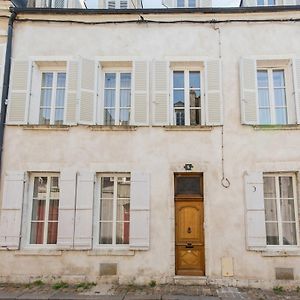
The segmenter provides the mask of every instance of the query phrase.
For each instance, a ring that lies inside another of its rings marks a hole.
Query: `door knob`
[[[193,243],[187,243],[186,246],[187,249],[191,249],[195,247],[191,244]]]

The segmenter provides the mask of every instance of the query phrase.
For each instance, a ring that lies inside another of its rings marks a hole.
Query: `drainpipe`
[[[7,103],[9,88],[10,77],[11,65],[12,45],[13,35],[13,24],[15,19],[17,15],[13,10],[11,10],[11,14],[9,18],[8,25],[7,44],[6,49],[5,64],[4,69],[3,84],[2,93],[1,106],[0,129],[0,174],[1,176],[2,166],[2,155],[3,151],[4,133],[6,117],[7,109]]]

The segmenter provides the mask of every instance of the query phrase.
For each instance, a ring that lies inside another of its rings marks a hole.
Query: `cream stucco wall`
[[[169,130],[159,127],[142,127],[132,131],[113,131],[93,130],[86,126],[77,126],[65,131],[31,129],[15,126],[6,126],[4,149],[3,172],[16,170],[33,171],[58,171],[71,166],[77,170],[89,169],[98,172],[123,171],[141,171],[151,173],[151,239],[149,251],[128,252],[125,256],[101,255],[84,251],[46,252],[42,255],[28,255],[24,249],[20,251],[0,251],[0,279],[13,281],[28,280],[30,276],[37,277],[63,276],[70,279],[85,277],[93,281],[99,274],[99,262],[117,262],[120,281],[146,283],[153,279],[159,282],[171,282],[175,273],[174,258],[174,207],[173,172],[183,172],[184,163],[193,163],[195,172],[204,172],[205,201],[206,276],[216,282],[221,278],[221,257],[234,257],[234,278],[222,278],[236,285],[236,278],[240,285],[255,284],[267,286],[273,285],[275,277],[274,267],[294,267],[295,285],[300,283],[300,256],[284,257],[265,257],[260,253],[247,251],[245,246],[244,199],[244,189],[243,176],[246,171],[300,171],[299,130],[256,130],[250,126],[241,126],[240,120],[239,61],[242,56],[293,56],[300,55],[300,28],[298,23],[234,23],[214,25],[186,24],[159,24],[87,25],[62,23],[16,22],[13,49],[13,57],[17,59],[27,59],[31,56],[82,56],[90,58],[105,56],[137,57],[149,60],[176,57],[201,57],[218,58],[221,53],[223,67],[225,174],[231,181],[230,189],[224,189],[220,183],[222,177],[221,160],[221,146],[222,130],[219,126],[210,130],[180,131]],[[192,19],[200,20],[221,19],[291,18],[291,13],[283,12],[278,14],[208,15],[148,15],[144,18],[153,20]],[[137,16],[68,16],[67,19],[98,20],[107,20],[111,18],[120,20],[135,19]],[[293,17],[300,18],[300,11],[293,11]],[[221,36],[221,52],[219,52],[219,32]],[[48,18],[60,18],[53,15]],[[33,16],[38,19],[44,16]]]

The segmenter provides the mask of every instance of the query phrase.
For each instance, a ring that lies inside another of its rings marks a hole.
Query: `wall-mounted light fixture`
[[[188,171],[193,171],[191,170],[195,167],[191,164],[185,164],[184,167],[185,170]]]

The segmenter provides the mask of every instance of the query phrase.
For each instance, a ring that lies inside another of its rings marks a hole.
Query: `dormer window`
[[[177,7],[180,8],[192,8],[196,7],[196,0],[177,0]]]
[[[276,5],[276,0],[257,0],[257,6],[272,6]]]
[[[106,5],[108,9],[127,9],[128,7],[128,1],[126,0],[108,0]]]

